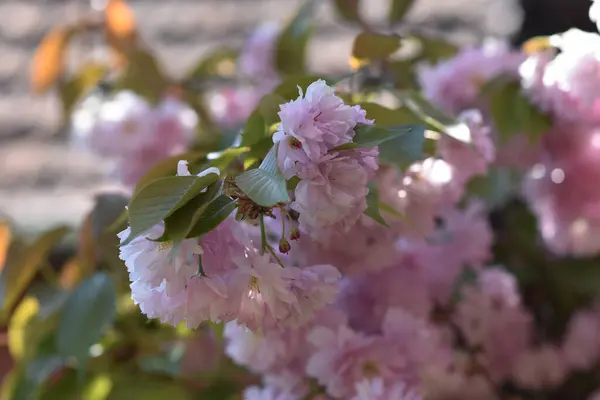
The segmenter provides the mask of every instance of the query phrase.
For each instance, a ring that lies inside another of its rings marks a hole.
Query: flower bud
[[[290,243],[286,240],[287,239],[282,238],[279,243],[279,251],[284,254],[288,253],[290,251],[291,247]]]
[[[299,227],[294,226],[291,231],[290,238],[292,240],[298,240],[300,237],[300,232],[298,228]]]

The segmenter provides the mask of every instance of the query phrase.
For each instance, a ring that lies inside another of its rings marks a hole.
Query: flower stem
[[[284,264],[282,262],[278,256],[276,254],[272,246],[271,246],[267,244],[266,249],[270,252],[273,257],[282,268],[285,268]]]
[[[259,218],[260,229],[261,235],[261,254],[264,254],[266,249],[268,245],[266,235],[266,231],[264,223],[264,215],[261,214]]]

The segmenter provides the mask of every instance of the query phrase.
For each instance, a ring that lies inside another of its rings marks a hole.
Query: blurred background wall
[[[0,0],[0,213],[7,214],[24,229],[36,231],[58,223],[76,224],[90,205],[90,192],[112,183],[104,178],[108,165],[103,161],[69,147],[66,132],[60,130],[60,105],[55,95],[39,97],[30,94],[28,84],[29,60],[41,38],[53,26],[85,14],[100,4],[101,0],[13,0]],[[202,53],[223,43],[241,44],[245,36],[258,23],[266,20],[285,21],[299,4],[301,0],[131,0],[131,4],[136,13],[144,38],[158,54],[170,73],[175,76],[186,70]],[[442,32],[461,44],[472,43],[487,35],[509,39],[516,44],[531,36],[561,31],[573,26],[594,30],[587,16],[590,0],[463,0],[418,0],[408,16],[409,23],[420,29]],[[309,57],[312,67],[319,71],[345,70],[355,28],[336,23],[328,2],[324,0],[319,18],[318,38],[312,41]],[[85,60],[97,50],[96,42],[75,42],[69,56],[75,62]],[[387,0],[362,0],[366,13],[373,21],[382,20],[386,12]]]

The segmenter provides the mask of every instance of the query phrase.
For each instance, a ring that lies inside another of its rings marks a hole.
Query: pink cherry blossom
[[[581,310],[574,314],[569,323],[568,328],[562,346],[562,350],[565,364],[571,369],[580,370],[587,370],[593,367],[600,359],[600,314],[597,309],[592,310]]]
[[[405,385],[401,383],[397,383],[386,387],[382,379],[378,378],[375,379],[362,381],[356,384],[356,396],[351,399],[354,400],[420,400],[424,398],[421,395],[411,390],[407,389]]]
[[[387,365],[392,361],[383,340],[374,336],[368,336],[354,331],[346,326],[341,326],[335,330],[323,327],[316,327],[309,333],[308,340],[315,347],[315,351],[308,361],[306,371],[308,375],[317,379],[320,384],[325,386],[329,395],[335,398],[343,398],[352,394],[354,385],[366,378],[384,374],[391,378]]]
[[[174,250],[172,242],[158,242],[150,239],[157,239],[161,237],[164,230],[164,224],[159,224],[138,236],[129,243],[120,247],[120,258],[125,262],[132,282],[140,280],[147,283],[152,287],[159,287],[164,283],[164,289],[167,294],[174,294],[180,292],[186,284],[188,279],[198,272],[198,255],[202,253],[202,249],[199,245],[197,239],[186,239]],[[117,234],[122,244],[129,236],[131,231],[129,227]],[[172,255],[173,250],[177,253]]]
[[[247,249],[242,256],[232,258],[238,269],[234,270],[233,285],[240,299],[238,317],[238,323],[248,326],[252,330],[261,330],[265,323],[275,323],[284,317],[297,300],[289,288],[284,275],[284,268],[272,261],[269,254],[260,254],[256,249]]]
[[[513,373],[514,378],[521,387],[532,389],[544,389],[557,387],[565,380],[567,373],[567,369],[561,357],[559,349],[553,346],[547,345],[538,348],[529,350],[521,353],[516,362]]]
[[[493,40],[489,40],[482,47],[468,47],[463,49],[455,56],[434,66],[424,65],[418,69],[418,79],[426,97],[439,107],[447,111],[456,113],[480,105],[479,95],[483,85],[492,79],[502,75],[516,76],[519,65],[523,59],[523,55],[519,52],[511,51],[507,44]]]
[[[278,75],[275,69],[275,50],[276,40],[279,34],[280,30],[279,26],[274,23],[264,23],[256,28],[245,43],[239,58],[239,70],[241,75],[257,81],[257,83],[266,82],[276,82],[278,79]]]
[[[600,120],[600,101],[597,94],[600,83],[597,72],[600,68],[600,34],[584,32],[577,29],[571,29],[566,32],[551,37],[550,43],[562,51],[556,57],[551,51],[531,56],[519,67],[523,85],[532,100],[543,109],[551,113],[561,120],[580,123],[581,122],[597,124]]]
[[[356,159],[342,155],[318,164],[319,178],[310,180],[301,180],[295,190],[295,201],[290,206],[300,213],[300,226],[311,235],[316,238],[320,236],[325,236],[330,233],[331,227],[346,231],[356,223],[366,208],[367,183],[368,173]]]
[[[458,118],[464,121],[470,132],[469,137],[471,143],[465,143],[446,135],[442,136],[438,145],[438,151],[441,157],[447,162],[453,166],[456,178],[466,183],[472,177],[476,175],[482,175],[486,173],[490,163],[494,161],[495,153],[495,148],[489,127],[484,124],[483,118],[480,112],[476,110],[470,110],[462,113]]]
[[[140,97],[132,92],[124,91],[118,93],[111,99],[104,101],[96,97],[91,97],[73,114],[72,129],[75,140],[101,155],[118,158],[128,157],[142,150],[156,150],[161,147],[165,147],[169,149],[168,153],[181,151],[194,134],[194,129],[197,122],[197,116],[191,109],[176,99],[167,97],[157,106],[153,107]]]
[[[339,291],[338,285],[341,275],[336,267],[329,265],[316,265],[302,268],[295,268],[291,267],[284,270],[284,275],[289,284],[289,290],[293,293],[297,300],[295,305],[295,309],[291,309],[287,317],[281,322],[285,325],[291,327],[297,327],[302,325],[313,319],[316,312],[322,309],[327,305],[333,303]]]
[[[331,149],[342,144],[350,142],[354,136],[354,129],[358,123],[368,124],[373,122],[366,119],[365,112],[357,106],[353,107],[344,104],[342,99],[336,96],[333,89],[328,86],[325,81],[319,80],[308,86],[304,95],[300,89],[300,97],[294,101],[281,105],[279,115],[281,119],[281,126],[273,137],[274,142],[285,141],[279,150],[290,156],[290,161],[284,160],[284,165],[303,161],[294,158],[294,152],[287,149],[302,148],[311,162],[316,163],[320,162],[322,157]],[[293,140],[283,140],[291,136]]]
[[[473,286],[466,285],[462,291],[462,298],[457,307],[455,321],[468,342],[472,346],[476,346],[482,349],[479,361],[486,369],[494,380],[500,380],[510,373],[520,355],[529,348],[531,338],[532,318],[522,306],[514,277],[499,269],[483,269],[479,275],[477,285]]]
[[[254,386],[252,386],[245,389],[243,396],[243,400],[301,400],[301,397],[297,396],[291,394],[277,389],[278,388],[270,387],[261,388]]]
[[[543,139],[543,162],[533,167],[525,180],[524,192],[534,212],[539,217],[539,227],[542,237],[550,249],[559,254],[570,254],[587,255],[596,254],[600,249],[599,242],[595,239],[600,232],[600,213],[598,207],[600,192],[596,186],[588,184],[600,178],[600,148],[599,143],[600,133],[597,128],[583,125],[559,123]]]

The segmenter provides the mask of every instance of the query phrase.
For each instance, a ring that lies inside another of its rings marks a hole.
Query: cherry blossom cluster
[[[594,255],[600,250],[600,242],[596,239],[600,229],[600,216],[597,211],[600,200],[600,194],[590,182],[597,181],[600,168],[600,80],[598,74],[600,67],[600,35],[572,29],[562,34],[552,36],[549,41],[561,52],[557,55],[554,49],[530,56],[520,67],[523,85],[532,101],[553,116],[554,126],[541,140],[539,161],[530,169],[526,183],[525,192],[540,222],[540,231],[548,246],[557,254]],[[596,14],[597,2],[591,8],[592,17]]]
[[[115,161],[115,175],[125,185],[131,187],[154,165],[160,160],[181,152],[187,147],[194,136],[198,118],[196,114],[189,106],[172,96],[164,98],[157,106],[151,105],[143,98],[131,91],[122,91],[105,100],[102,96],[92,96],[85,100],[72,116],[72,133],[75,143],[95,153]]]
[[[162,222],[128,242],[129,228],[120,233],[120,255],[129,273],[133,299],[145,315],[169,324],[196,327],[206,321],[224,323],[225,351],[233,361],[261,377],[263,385],[246,388],[245,400],[501,400],[507,391],[548,393],[563,386],[573,375],[588,372],[600,364],[600,304],[592,301],[581,305],[565,319],[563,332],[550,340],[540,330],[540,312],[534,312],[518,274],[510,273],[512,265],[499,265],[494,258],[495,236],[489,220],[490,204],[468,192],[469,184],[497,169],[510,168],[525,172],[520,193],[537,217],[543,244],[558,255],[596,255],[600,250],[600,192],[593,183],[600,179],[600,80],[600,35],[572,30],[549,39],[553,48],[529,56],[495,41],[464,49],[455,56],[436,65],[422,65],[417,74],[426,98],[441,109],[454,115],[469,139],[443,134],[435,136],[435,147],[426,157],[403,168],[381,160],[378,146],[362,148],[355,142],[359,132],[379,122],[358,105],[346,104],[324,80],[314,81],[294,99],[279,106],[279,123],[273,137],[276,164],[286,181],[290,201],[267,207],[253,203],[250,197],[238,204],[237,218],[231,215],[209,233],[177,243],[160,240],[166,228]],[[552,126],[534,145],[523,131],[505,142],[500,136],[483,88],[500,76],[520,81],[523,93],[552,119]],[[251,38],[240,59],[240,70],[257,80],[255,91],[264,95],[280,80],[271,63],[277,28],[268,25]],[[383,222],[366,215],[369,195],[376,193]],[[248,97],[248,107],[233,119],[244,119],[259,101]],[[131,148],[138,148],[144,139],[113,132],[131,140]],[[599,3],[594,3],[589,14],[594,21],[600,20]],[[178,176],[190,176],[185,160],[179,162]],[[199,176],[222,173],[208,167]],[[115,149],[101,150],[115,157]],[[600,390],[588,398],[600,399]],[[253,216],[243,219],[247,208]],[[230,92],[234,101],[240,92]]]

